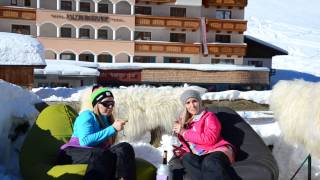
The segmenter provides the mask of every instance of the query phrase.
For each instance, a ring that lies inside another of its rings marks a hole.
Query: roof
[[[272,44],[261,40],[249,35],[245,35],[244,38],[244,42],[247,43],[247,51],[245,56],[243,57],[248,58],[272,58],[273,56],[280,55],[288,55],[288,52],[285,50]]]
[[[40,42],[36,39],[29,35],[25,35],[13,33],[0,32],[0,65],[5,66],[31,66],[44,67],[46,64],[44,60],[44,48]]]

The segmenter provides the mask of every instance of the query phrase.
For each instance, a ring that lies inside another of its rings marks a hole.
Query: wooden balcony
[[[136,4],[139,3],[154,4],[158,4],[169,3],[173,3],[177,1],[175,0],[136,0],[135,2]]]
[[[231,56],[235,55],[239,57],[241,57],[245,56],[246,52],[246,49],[247,45],[245,44],[234,44],[223,43],[219,44],[208,44],[208,50],[209,54],[218,56],[222,55],[226,55],[230,57]]]
[[[235,31],[241,33],[243,33],[247,28],[247,21],[243,20],[239,20],[221,19],[208,19],[207,22],[207,28],[208,30],[221,31],[226,31],[231,32]]]
[[[25,20],[36,20],[36,9],[30,8],[19,8],[10,6],[0,6],[0,18],[14,19]]]
[[[198,29],[200,25],[200,20],[197,18],[189,18],[171,17],[151,16],[136,16],[135,22],[136,26],[142,26],[161,27],[165,27],[175,29],[175,28],[184,29],[190,29],[194,31]]]
[[[135,52],[139,52],[158,53],[170,53],[193,54],[199,54],[200,52],[200,44],[196,44],[178,43],[172,43],[154,42],[135,42]]]
[[[203,0],[203,3],[205,7],[211,6],[222,7],[227,7],[231,8],[234,7],[245,8],[243,7],[247,6],[247,0]]]

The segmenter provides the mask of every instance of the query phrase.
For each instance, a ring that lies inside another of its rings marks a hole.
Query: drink
[[[165,150],[163,154],[163,158],[162,165],[161,163],[157,171],[157,175],[156,180],[169,180],[170,176],[169,177],[170,172],[169,167],[167,163],[167,151]]]

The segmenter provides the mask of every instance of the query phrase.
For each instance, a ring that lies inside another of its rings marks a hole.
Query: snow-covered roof
[[[43,69],[34,69],[34,74],[39,75],[55,75],[74,76],[99,76],[100,73],[99,72],[96,68],[92,68],[82,67],[78,65],[77,64],[77,63],[72,64],[71,62],[69,63],[65,61],[57,60],[46,60],[47,66]],[[78,63],[81,64],[81,63],[82,62]]]
[[[260,67],[248,66],[241,65],[221,64],[190,64],[170,63],[110,63],[106,64],[104,63],[99,63],[99,68],[102,69],[154,69],[188,69],[192,70],[209,71],[269,71],[269,69],[264,67]]]
[[[192,6],[202,6],[202,0],[176,0],[175,5]]]
[[[24,35],[13,33],[0,32],[0,65],[10,65],[33,66],[42,66],[46,65],[45,61],[44,60],[44,48],[40,42],[36,39],[29,35]]]

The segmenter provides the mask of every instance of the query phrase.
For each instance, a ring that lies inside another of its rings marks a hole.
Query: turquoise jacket
[[[79,139],[79,144],[82,146],[89,146],[93,147],[98,145],[98,144],[102,143],[109,138],[115,135],[116,134],[116,130],[113,126],[109,124],[108,119],[106,116],[102,116],[102,119],[106,126],[106,128],[102,129],[101,129],[98,121],[95,116],[93,112],[89,110],[88,110],[81,112],[77,118],[76,118],[73,129],[73,133],[72,137],[75,137]]]

